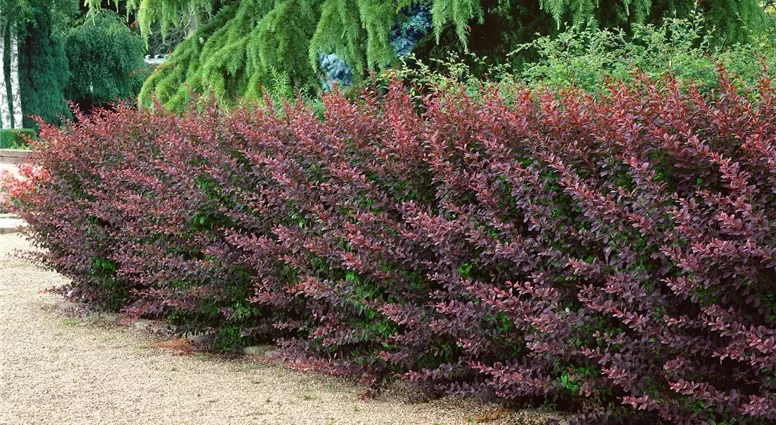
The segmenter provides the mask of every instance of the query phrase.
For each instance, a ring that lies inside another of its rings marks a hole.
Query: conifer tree
[[[699,3],[695,0],[619,0],[611,2],[592,0],[224,0],[126,0],[127,10],[136,10],[141,32],[147,36],[153,24],[159,23],[163,33],[194,15],[201,24],[188,39],[178,45],[168,62],[158,67],[145,84],[140,96],[141,103],[149,104],[152,97],[156,97],[167,107],[176,108],[184,106],[191,90],[211,89],[225,99],[259,96],[261,87],[271,87],[278,78],[290,81],[294,87],[315,89],[321,86],[321,75],[334,73],[359,79],[369,71],[389,66],[408,50],[406,44],[394,40],[411,16],[410,9],[420,7],[430,12],[432,29],[423,39],[410,42],[422,54],[432,54],[434,50],[464,49],[502,61],[507,52],[519,43],[530,41],[537,33],[546,34],[561,30],[566,25],[594,22],[600,26],[628,28],[633,24],[659,21],[664,16],[686,16],[697,6],[716,30],[721,43],[745,40],[749,33],[764,27],[764,16],[758,0],[711,0]],[[97,9],[101,0],[87,0],[92,8]]]
[[[51,10],[49,2],[36,0],[32,18],[27,24],[20,48],[20,68],[21,84],[20,99],[24,109],[23,127],[32,128],[38,125],[29,117],[36,116],[48,122],[57,123],[61,117],[70,117],[70,112],[64,94],[70,75],[64,40],[64,29],[65,21],[59,21],[59,17]],[[75,2],[71,2],[70,6],[75,6]],[[60,0],[60,7],[65,2]]]
[[[66,52],[71,74],[65,93],[67,99],[76,103],[83,110],[88,111],[91,107],[128,98],[134,101],[148,72],[148,68],[143,60],[145,48],[142,38],[130,30],[122,17],[112,11],[104,10],[98,14],[80,19],[73,24],[67,33],[66,40]]]
[[[4,96],[0,93],[2,126],[19,128],[35,126],[29,116],[39,116],[49,121],[56,121],[60,115],[68,115],[69,111],[64,99],[64,90],[69,74],[62,36],[71,16],[77,9],[77,0],[0,0],[0,24],[4,37],[9,43],[5,48],[4,67],[8,72],[0,73],[3,79],[0,89],[4,87],[8,89]]]

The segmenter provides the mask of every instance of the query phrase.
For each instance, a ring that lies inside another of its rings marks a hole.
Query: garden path
[[[12,164],[4,163],[0,162],[0,176],[7,172],[8,173],[16,177],[18,177],[19,176],[17,164]]]
[[[471,402],[453,398],[414,404],[405,403],[406,393],[397,386],[375,400],[359,400],[359,386],[341,380],[287,369],[280,365],[246,358],[229,360],[203,354],[182,355],[172,350],[160,348],[158,339],[129,327],[110,323],[93,316],[73,317],[54,307],[61,301],[58,296],[41,293],[42,289],[64,284],[66,279],[54,272],[40,269],[12,255],[15,249],[29,249],[29,244],[18,234],[0,234],[0,425],[12,425],[197,424],[240,425],[263,424],[464,424],[484,410]]]

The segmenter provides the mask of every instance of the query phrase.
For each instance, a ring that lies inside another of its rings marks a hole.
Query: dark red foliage
[[[430,390],[536,402],[547,399],[578,413],[580,420],[592,423],[776,423],[776,107],[772,80],[740,90],[721,71],[719,91],[709,94],[680,90],[673,81],[640,79],[638,85],[615,83],[599,98],[572,89],[559,93],[515,89],[510,92],[482,89],[474,96],[457,87],[418,102],[396,82],[385,93],[366,91],[354,102],[337,93],[324,96],[322,118],[299,102],[276,113],[268,104],[225,112],[214,107],[182,116],[123,107],[85,119],[66,131],[44,126],[40,156],[25,183],[17,183],[6,203],[31,224],[33,242],[49,251],[42,261],[74,280],[68,294],[134,315],[164,316],[185,332],[210,332],[221,350],[262,340],[280,341],[287,360],[334,373],[360,374],[374,388],[387,374],[398,373]]]

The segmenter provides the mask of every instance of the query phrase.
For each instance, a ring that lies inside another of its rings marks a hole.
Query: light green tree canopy
[[[419,53],[428,55],[440,49],[466,49],[498,61],[519,43],[530,41],[536,33],[547,34],[559,31],[565,25],[591,22],[628,29],[632,24],[658,21],[662,16],[687,15],[697,5],[706,16],[709,27],[715,27],[721,42],[745,41],[749,33],[764,27],[764,15],[758,0],[711,0],[699,3],[694,0],[620,0],[609,2],[594,0],[227,0],[126,0],[127,9],[135,12],[142,33],[148,35],[154,23],[160,24],[163,33],[174,26],[198,24],[192,36],[179,45],[166,63],[158,67],[146,82],[140,95],[141,102],[147,104],[156,96],[166,107],[179,108],[185,104],[191,90],[198,91],[209,88],[224,99],[253,98],[259,95],[261,86],[271,86],[280,74],[297,88],[318,87],[320,79],[319,58],[321,54],[335,54],[350,66],[356,79],[362,78],[369,70],[376,70],[396,62],[396,55],[391,45],[391,33],[406,7],[419,4],[429,9],[432,17],[433,31],[415,48]],[[95,11],[101,0],[86,0]]]

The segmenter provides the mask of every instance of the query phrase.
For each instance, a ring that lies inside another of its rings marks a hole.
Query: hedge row
[[[681,89],[670,79],[615,83],[597,98],[573,89],[556,92],[522,89],[477,92],[454,87],[422,99],[411,98],[400,84],[365,91],[354,101],[336,93],[323,96],[323,117],[297,102],[280,112],[256,105],[226,112],[210,106],[183,116],[124,107],[87,118],[63,131],[44,125],[37,167],[26,170],[29,180],[11,186],[9,203],[31,226],[32,242],[48,251],[39,259],[74,280],[62,293],[134,316],[164,317],[184,332],[204,332],[214,337],[214,349],[225,349],[271,339],[280,343],[286,359],[330,372],[362,374],[374,383],[395,372],[431,391],[494,397],[536,404],[550,400],[589,423],[717,423],[762,424],[776,421],[776,101],[772,80],[740,89],[721,72],[718,90],[710,94]]]
[[[26,137],[30,138],[35,137],[36,133],[34,129],[0,129],[0,149],[27,147],[28,143],[27,142]]]

